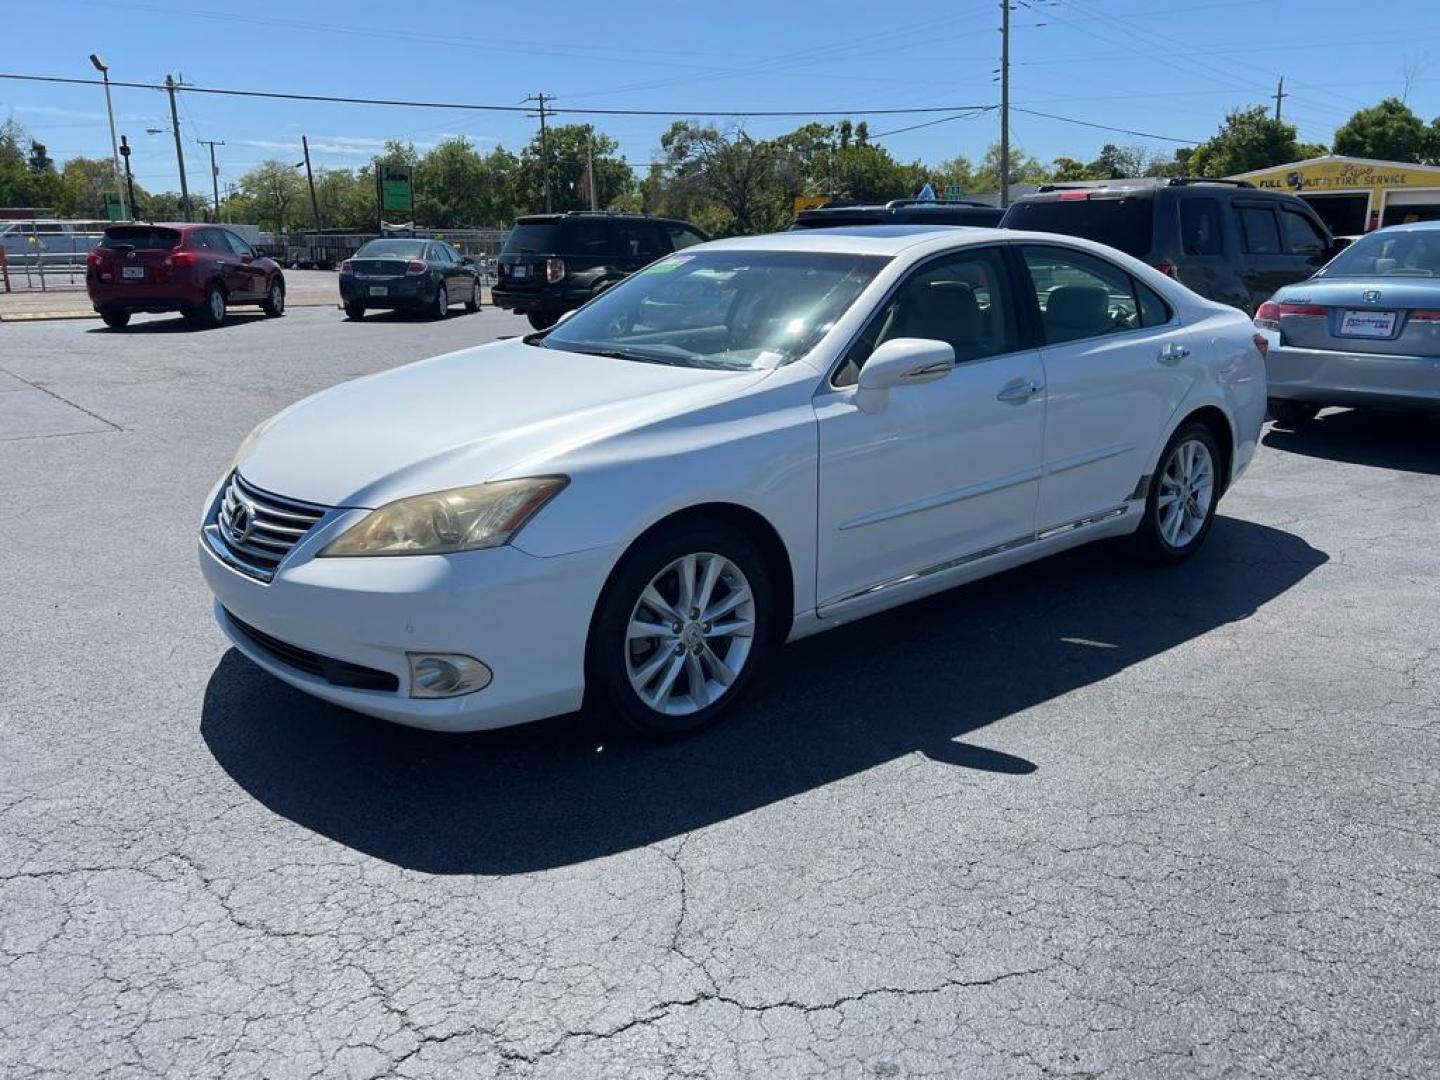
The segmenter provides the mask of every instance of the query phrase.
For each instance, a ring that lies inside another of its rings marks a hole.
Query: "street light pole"
[[[90,62],[102,75],[107,105],[107,112],[112,145],[112,163],[114,179],[121,204],[123,218],[130,219],[133,215],[133,208],[126,205],[126,195],[121,183],[120,155],[119,154],[108,73],[108,66],[98,54],[91,53],[89,57]]]

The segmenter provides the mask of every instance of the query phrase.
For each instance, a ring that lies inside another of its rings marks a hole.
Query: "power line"
[[[1012,105],[1012,111],[1072,124],[1139,137],[1188,145],[1199,145],[1203,140],[1186,139],[1145,132],[1082,120]]]
[[[961,119],[971,119],[986,112],[993,111],[999,106],[991,106],[977,107],[966,112],[933,120],[926,121],[916,124],[883,132],[874,133],[869,136],[870,140],[874,140],[894,135]]]
[[[988,108],[982,105],[950,105],[946,106],[835,109],[825,110],[725,110],[547,107],[547,114],[641,116],[706,118],[801,117],[934,114]],[[462,110],[522,114],[535,112],[533,107],[524,104],[506,105],[390,99],[207,87],[187,84],[176,88],[186,93],[292,101],[302,101],[396,107]],[[78,85],[101,85],[100,80],[69,77],[0,73],[0,79]],[[138,89],[165,90],[164,84],[112,81],[112,86]]]

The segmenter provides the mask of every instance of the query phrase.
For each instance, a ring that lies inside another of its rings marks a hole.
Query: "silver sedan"
[[[1284,287],[1258,310],[1254,323],[1268,341],[1267,368],[1270,415],[1278,422],[1291,426],[1312,420],[1322,407],[1329,405],[1421,411],[1440,410],[1440,220],[1382,229],[1358,239],[1309,280]]]

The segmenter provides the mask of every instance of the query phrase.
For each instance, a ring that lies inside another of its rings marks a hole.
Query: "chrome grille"
[[[325,515],[327,508],[292,500],[263,491],[249,484],[236,472],[232,476],[218,504],[215,522],[219,535],[229,553],[240,568],[265,581],[272,579],[278,565],[313,525]]]

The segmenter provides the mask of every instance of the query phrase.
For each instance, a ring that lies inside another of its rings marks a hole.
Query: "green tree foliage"
[[[1085,179],[1116,179],[1136,177],[1143,175],[1149,162],[1149,155],[1143,146],[1129,146],[1123,147],[1107,143],[1102,148],[1096,160],[1087,165],[1087,171],[1091,174]]]
[[[606,209],[614,200],[630,192],[635,186],[634,176],[628,164],[618,156],[618,144],[614,138],[596,131],[590,124],[573,124],[549,127],[544,149],[547,156],[552,208],[557,212],[590,208],[589,169],[593,161],[597,206]],[[545,164],[539,132],[519,154],[515,201],[529,210],[543,210]]]
[[[1190,173],[1195,176],[1222,177],[1270,167],[1323,154],[1326,148],[1310,144],[1299,143],[1294,126],[1272,118],[1266,107],[1259,105],[1230,112],[1216,135],[1191,151],[1187,163]]]
[[[107,158],[74,157],[67,160],[59,176],[57,210],[64,215],[89,218],[104,218],[106,211],[104,193],[117,190],[112,161]]]
[[[238,186],[238,194],[230,200],[227,216],[232,220],[253,222],[266,228],[283,231],[293,226],[310,227],[310,209],[304,176],[291,163],[270,159],[241,176]]]
[[[1417,163],[1424,161],[1429,155],[1431,135],[1424,122],[1401,99],[1390,97],[1374,106],[1356,111],[1334,134],[1334,153],[1342,155],[1393,161]]]
[[[1050,169],[1052,180],[1062,182],[1072,182],[1096,179],[1092,174],[1088,165],[1070,157],[1061,156],[1052,161]]]
[[[54,174],[56,170],[55,161],[49,156],[45,144],[31,139],[27,162],[27,166],[33,174]]]

